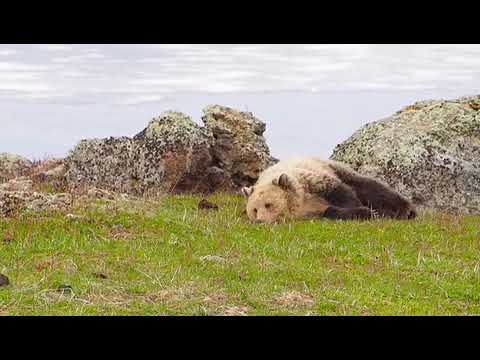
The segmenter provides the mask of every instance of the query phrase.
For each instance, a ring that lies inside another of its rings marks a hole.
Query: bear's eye
[[[265,206],[266,209],[271,209],[273,205],[270,203],[266,203]]]
[[[253,210],[256,215],[258,210],[256,209],[258,208],[253,208],[255,209]]]

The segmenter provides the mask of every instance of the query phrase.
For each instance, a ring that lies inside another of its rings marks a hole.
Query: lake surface
[[[364,45],[360,44],[236,45],[221,44],[217,45],[46,45],[0,45],[0,152],[12,152],[32,158],[56,157],[65,156],[81,139],[114,136],[131,136],[142,130],[150,119],[167,110],[182,111],[200,123],[202,109],[212,103],[250,111],[267,124],[266,138],[274,156],[281,158],[309,155],[328,157],[336,144],[343,141],[364,124],[383,118],[416,101],[428,99],[449,99],[480,93],[480,45]]]
[[[10,152],[33,158],[56,157],[65,156],[80,139],[116,136],[133,136],[144,128],[151,118],[167,110],[181,111],[191,116],[194,121],[201,124],[202,109],[209,104],[218,104],[233,107],[243,111],[248,110],[268,125],[265,135],[273,155],[279,158],[314,155],[324,157],[330,156],[334,146],[345,140],[364,124],[389,116],[403,107],[419,100],[435,98],[456,98],[465,94],[446,91],[433,93],[335,93],[326,94],[288,93],[252,95],[239,94],[221,95],[201,95],[179,96],[165,102],[128,106],[98,105],[94,104],[86,105],[36,104],[27,106],[14,103],[0,102],[1,111],[0,152]]]

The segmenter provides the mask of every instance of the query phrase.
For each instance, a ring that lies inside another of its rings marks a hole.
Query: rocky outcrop
[[[20,156],[6,153],[0,153],[0,184],[14,178],[24,175],[28,171],[32,165],[31,161],[27,159]]]
[[[447,101],[421,101],[405,108],[388,118],[365,125],[350,138],[335,148],[331,158],[348,164],[361,173],[380,178],[400,192],[414,201],[417,206],[427,208],[465,214],[480,214],[480,95]]]
[[[269,149],[263,136],[266,129],[265,123],[254,117],[252,113],[241,112],[229,108],[216,105],[217,106],[210,106],[203,110],[204,115],[202,118],[206,128],[213,135],[213,141],[211,147],[211,151],[216,167],[222,170],[232,182],[234,187],[247,186],[253,184],[258,177],[259,173],[276,161],[270,155]]]
[[[66,170],[65,163],[63,159],[50,159],[34,163],[29,172],[28,175],[32,180],[38,183],[49,183],[53,185],[58,185],[64,182],[64,177]]]
[[[221,190],[225,191],[234,190],[246,184],[252,184],[263,169],[274,161],[262,135],[266,125],[249,113],[244,113],[226,107],[212,106],[204,110],[204,127],[197,125],[187,116],[178,112],[166,112],[151,121],[143,131],[131,138],[126,137],[88,140],[81,141],[66,159],[66,181],[73,186],[87,185],[114,191],[139,195],[145,195],[163,192],[197,192],[206,193]]]
[[[12,216],[21,211],[28,210],[36,212],[51,210],[59,210],[68,208],[72,203],[72,196],[69,194],[60,193],[56,194],[51,194],[27,191],[0,191],[0,217]]]
[[[0,168],[2,171],[2,182],[0,182],[0,217],[11,216],[25,210],[35,211],[54,210],[64,209],[71,205],[72,201],[72,195],[64,193],[47,193],[43,190],[50,190],[55,191],[60,188],[60,184],[64,184],[64,167],[63,160],[49,160],[32,162],[19,156],[7,154],[0,155]]]
[[[31,180],[27,177],[18,177],[7,182],[0,184],[0,191],[33,191],[33,181]]]

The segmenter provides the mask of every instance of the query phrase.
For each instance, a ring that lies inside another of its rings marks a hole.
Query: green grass
[[[158,202],[100,202],[93,206],[78,207],[72,212],[83,217],[71,220],[63,214],[23,214],[13,219],[0,219],[0,272],[10,277],[11,285],[0,288],[0,315],[220,315],[224,314],[281,315],[480,315],[480,217],[427,216],[410,222],[378,220],[369,222],[306,221],[269,226],[249,224],[243,212],[243,200],[235,196],[217,195],[210,199],[219,205],[220,211],[197,210],[198,197],[168,197]],[[221,257],[210,261],[201,258],[207,255]],[[61,291],[64,285],[71,286],[72,291]]]

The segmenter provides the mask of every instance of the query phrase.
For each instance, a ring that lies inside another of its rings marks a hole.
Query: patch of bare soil
[[[244,306],[224,306],[220,308],[220,315],[223,316],[247,316],[249,311],[248,307]]]
[[[295,291],[285,292],[280,295],[275,297],[274,300],[275,304],[279,305],[283,307],[291,309],[300,308],[310,308],[314,306],[315,302],[313,298],[309,294],[302,293]]]

